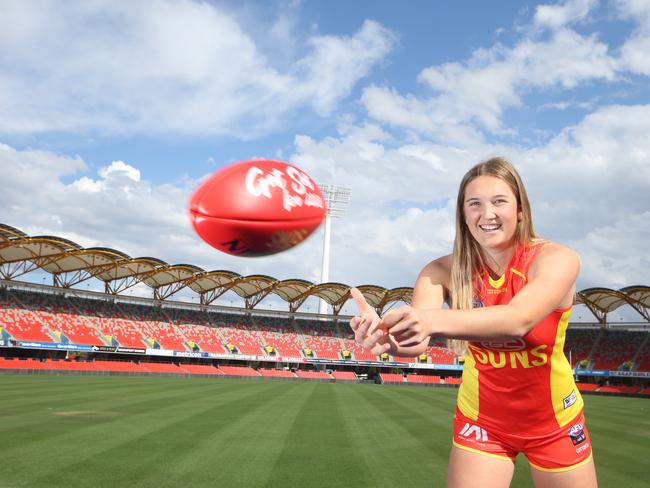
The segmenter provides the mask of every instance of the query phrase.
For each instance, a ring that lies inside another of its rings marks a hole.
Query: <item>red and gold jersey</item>
[[[552,430],[569,424],[583,409],[583,401],[573,379],[571,367],[563,352],[566,331],[572,307],[554,310],[540,322],[521,339],[505,340],[489,340],[469,343],[458,399],[458,408],[464,416],[488,427],[510,432],[514,429],[522,429],[522,434],[533,435]],[[486,271],[477,285],[477,306],[506,305],[526,285],[529,268],[543,246],[543,242],[527,246],[517,247],[503,276],[497,280],[493,280]]]

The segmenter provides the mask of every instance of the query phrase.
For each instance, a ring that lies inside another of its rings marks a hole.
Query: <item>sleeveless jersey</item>
[[[582,411],[583,401],[573,379],[571,367],[563,352],[566,331],[572,307],[556,309],[543,319],[521,339],[503,340],[489,340],[469,343],[458,398],[458,408],[464,416],[492,429],[519,433],[523,436],[536,435],[554,430],[569,423]],[[500,305],[505,305],[526,285],[529,268],[544,244],[539,243],[528,246],[517,246],[503,277],[493,281],[486,270],[475,286],[476,297],[474,307]]]

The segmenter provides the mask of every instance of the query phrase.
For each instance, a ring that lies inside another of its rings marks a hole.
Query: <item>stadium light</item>
[[[321,283],[329,282],[330,243],[331,237],[331,218],[339,218],[343,216],[350,200],[351,190],[349,187],[330,185],[318,185],[327,203],[327,214],[325,220],[325,227],[323,249],[323,256],[321,274]],[[318,313],[323,314],[327,314],[327,303],[322,299],[320,299]]]

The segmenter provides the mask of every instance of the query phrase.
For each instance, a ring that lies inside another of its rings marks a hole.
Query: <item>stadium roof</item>
[[[69,288],[93,277],[104,282],[106,294],[118,294],[138,283],[142,283],[153,289],[153,299],[164,300],[186,287],[199,295],[201,303],[207,305],[231,289],[245,300],[246,308],[252,309],[269,294],[273,293],[288,303],[290,312],[294,312],[311,296],[321,298],[331,305],[336,316],[350,297],[350,285],[339,283],[316,284],[300,279],[278,280],[274,277],[263,275],[243,276],[235,272],[224,270],[206,271],[192,264],[179,264],[171,265],[154,257],[143,257],[133,258],[118,250],[100,247],[85,248],[70,240],[55,236],[30,236],[20,230],[5,224],[0,224],[0,277],[9,281],[39,268],[53,275],[53,286]],[[609,313],[624,305],[629,305],[641,315],[646,321],[650,321],[650,286],[627,286],[619,290],[604,288],[589,288],[576,293],[576,303],[583,304],[604,324]],[[360,285],[359,289],[371,306],[381,313],[398,302],[410,303],[414,290],[409,287],[389,289],[374,285]]]

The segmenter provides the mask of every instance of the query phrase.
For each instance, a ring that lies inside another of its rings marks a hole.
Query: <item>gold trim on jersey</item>
[[[471,448],[458,443],[456,441],[452,441],[452,444],[456,447],[463,450],[493,458],[505,461],[515,461],[515,459],[505,455],[500,455],[479,450],[480,449]]]
[[[572,308],[568,308],[562,315],[558,323],[554,347],[551,357],[550,386],[552,401],[556,419],[560,427],[564,426],[571,422],[579,413],[583,409],[584,403],[574,381],[571,367],[564,353],[564,347],[566,332]]]
[[[479,372],[476,367],[475,359],[471,350],[468,350],[465,356],[462,379],[458,394],[458,408],[465,417],[475,421],[478,419],[479,409]]]
[[[559,468],[544,468],[537,465],[529,461],[528,461],[531,466],[536,469],[541,471],[548,472],[563,472],[572,470],[580,467],[584,465],[590,461],[593,457],[593,453],[590,453],[588,457],[584,460],[579,462],[576,464],[570,466]]]
[[[510,268],[510,271],[521,278],[525,281],[527,281],[527,278],[525,274],[519,271],[514,268]]]
[[[488,275],[488,281],[490,285],[491,286],[496,289],[498,289],[502,287],[505,281],[505,272],[503,275],[496,280],[492,279],[492,277]]]

